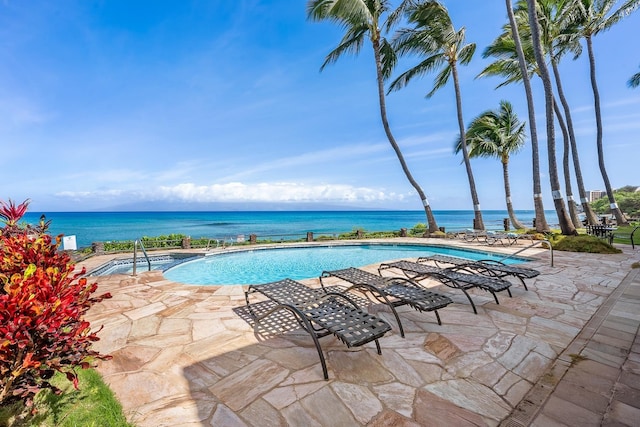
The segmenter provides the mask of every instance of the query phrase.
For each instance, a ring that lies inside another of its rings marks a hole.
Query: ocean
[[[51,220],[50,234],[55,235],[75,236],[78,248],[90,246],[94,242],[133,240],[143,237],[153,237],[171,234],[182,234],[196,238],[227,239],[242,235],[256,234],[259,238],[268,238],[290,240],[304,237],[308,231],[317,234],[337,234],[362,229],[369,231],[388,231],[413,228],[418,223],[426,223],[424,211],[272,211],[182,212],[44,212],[47,220]],[[473,211],[457,210],[433,211],[438,225],[449,231],[473,228]],[[504,210],[482,211],[486,229],[503,230],[503,219],[509,217]],[[535,211],[519,210],[515,215],[526,225],[531,227]],[[23,220],[37,225],[42,212],[28,212]],[[546,211],[547,221],[552,227],[558,222],[555,211]]]

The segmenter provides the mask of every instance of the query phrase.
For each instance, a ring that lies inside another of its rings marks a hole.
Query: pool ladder
[[[138,245],[140,246],[145,257],[147,262],[148,267],[148,271],[151,271],[151,263],[148,255],[146,251],[143,243],[141,239],[134,240],[133,266],[132,276],[136,276],[137,272],[137,255]]]

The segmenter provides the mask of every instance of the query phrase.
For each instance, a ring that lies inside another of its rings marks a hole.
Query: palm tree
[[[446,7],[436,0],[429,0],[422,2],[414,0],[404,0],[399,8],[404,10],[409,22],[413,27],[399,30],[394,40],[394,46],[399,54],[414,54],[427,56],[419,64],[403,73],[391,83],[389,91],[397,90],[407,85],[412,78],[428,73],[443,67],[438,74],[433,89],[425,96],[430,97],[453,77],[459,129],[460,134],[463,141],[462,150],[474,208],[474,228],[484,230],[483,220],[465,139],[465,129],[462,111],[462,104],[458,73],[458,63],[464,65],[468,64],[472,58],[476,48],[475,44],[464,44],[465,38],[465,28],[455,31]]]
[[[640,0],[627,0],[616,10],[611,12],[618,0],[581,0],[576,2],[581,18],[579,33],[586,41],[589,59],[591,85],[593,91],[596,122],[596,140],[599,164],[600,169],[609,201],[611,210],[615,217],[618,225],[625,225],[629,224],[616,203],[604,162],[603,141],[603,130],[601,112],[600,97],[596,79],[595,58],[593,47],[593,37],[598,34],[609,29],[623,18],[635,10],[640,4]]]
[[[566,127],[561,112],[554,99],[554,111],[557,117],[567,143],[571,150],[578,188],[582,205],[589,223],[596,224],[598,220],[587,199],[583,181],[575,135],[571,118],[570,109],[565,98],[557,65],[558,60],[567,50],[574,49],[577,44],[565,42],[559,43],[560,37],[554,36],[565,31],[557,29],[561,23],[564,27],[571,21],[559,20],[561,13],[557,10],[566,11],[568,3],[564,0],[538,0],[543,14],[540,20],[543,26],[544,46],[550,55],[558,93],[567,118]],[[513,37],[512,25],[505,25],[503,33],[488,46],[483,53],[483,57],[494,56],[500,58],[485,68],[479,76],[501,75],[506,77],[505,81],[497,87],[522,80],[522,72],[518,66],[518,58]],[[529,28],[526,1],[521,0],[512,21],[519,29],[523,30],[520,43],[526,45],[523,54],[525,58],[524,67],[529,75],[540,75],[536,65]],[[570,169],[567,164],[563,170],[567,187],[567,195],[572,222],[576,224],[582,224],[578,217],[572,194],[571,187]],[[562,162],[570,159],[566,150]],[[508,9],[511,1],[507,0]],[[518,29],[515,33],[520,34]]]
[[[506,6],[511,28],[511,33],[518,62],[518,66],[524,86],[527,102],[530,131],[532,150],[534,206],[536,222],[535,227],[537,231],[544,232],[549,230],[544,211],[541,188],[539,161],[539,147],[537,135],[537,129],[535,117],[535,112],[533,100],[533,93],[531,87],[525,58],[511,2],[511,0],[506,0]]]
[[[554,99],[554,111],[563,136],[563,171],[570,219],[576,228],[580,228],[582,226],[582,222],[579,216],[576,203],[574,203],[572,186],[571,184],[569,159],[570,155],[570,147],[571,143],[568,129],[558,105]]]
[[[508,167],[510,155],[519,151],[524,146],[525,131],[524,133],[525,123],[520,122],[511,105],[508,101],[502,100],[498,111],[489,110],[482,113],[473,120],[466,131],[466,142],[469,147],[469,158],[480,157],[493,157],[498,159],[502,162],[505,196],[508,214],[512,223],[517,230],[526,228],[517,218],[512,206]],[[462,138],[458,137],[455,148],[456,153],[462,149]]]
[[[380,29],[382,17],[389,9],[389,2],[385,0],[310,0],[307,4],[307,10],[308,18],[315,21],[328,20],[342,25],[345,29],[345,34],[337,47],[327,55],[322,65],[321,70],[327,65],[336,61],[345,53],[358,54],[363,45],[366,36],[368,36],[373,49],[376,71],[380,111],[382,121],[385,133],[396,155],[407,178],[418,194],[424,207],[430,233],[438,231],[438,227],[426,196],[419,184],[414,179],[407,165],[403,155],[392,133],[387,119],[384,82],[390,75],[396,63],[396,55],[390,44],[383,35]]]
[[[558,64],[562,56],[570,51],[577,54],[581,51],[578,39],[571,34],[575,32],[575,19],[574,6],[575,0],[538,0],[542,17],[539,22],[543,29],[545,47],[549,56],[558,95],[566,120],[566,132],[569,140],[578,189],[582,207],[589,224],[599,224],[598,219],[588,201],[583,179],[571,111],[565,96]],[[576,222],[577,216],[573,205],[568,167],[565,167],[565,179],[567,183],[567,195],[571,217],[575,226],[582,223]],[[561,122],[560,111],[556,110],[559,122]]]
[[[628,86],[632,88],[634,88],[640,86],[640,71],[632,76],[628,82]]]
[[[562,234],[567,235],[573,235],[577,233],[573,224],[568,215],[564,201],[560,189],[555,151],[555,137],[553,99],[553,92],[550,75],[545,62],[542,46],[539,26],[536,9],[536,0],[527,0],[529,23],[536,62],[542,78],[545,96],[545,107],[547,127],[547,144],[550,182],[554,204],[559,221]]]

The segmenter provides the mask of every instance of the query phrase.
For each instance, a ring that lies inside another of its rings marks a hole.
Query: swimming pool
[[[365,245],[343,245],[258,249],[213,255],[185,262],[167,269],[163,273],[166,279],[187,284],[204,285],[259,284],[289,278],[294,280],[319,277],[323,271],[363,266],[390,260],[413,258],[438,254],[452,255],[473,260],[486,259],[500,260],[503,256],[498,254],[439,246],[391,244],[367,244]],[[504,260],[507,263],[525,262],[524,258]]]

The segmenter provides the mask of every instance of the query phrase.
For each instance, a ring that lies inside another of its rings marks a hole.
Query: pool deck
[[[146,272],[135,277],[122,275],[97,277],[98,293],[111,292],[113,297],[94,306],[87,315],[94,329],[104,325],[95,348],[114,357],[100,364],[98,369],[121,402],[129,420],[140,427],[157,426],[468,426],[565,426],[640,425],[640,269],[631,269],[631,264],[640,260],[640,254],[621,244],[624,254],[604,255],[555,252],[552,268],[548,250],[530,248],[522,254],[535,259],[526,266],[540,270],[542,275],[527,281],[529,292],[514,280],[512,299],[502,291],[497,305],[490,294],[475,289],[470,292],[479,310],[476,316],[462,293],[440,285],[435,288],[455,301],[440,311],[442,326],[438,325],[433,313],[420,313],[406,307],[399,308],[407,338],[401,338],[391,311],[373,302],[367,309],[388,321],[394,329],[380,340],[383,355],[378,355],[372,343],[350,350],[333,336],[320,339],[330,374],[326,382],[311,338],[292,327],[285,333],[255,328],[247,321],[243,286],[189,286],[165,280],[159,272]],[[492,247],[453,240],[405,238],[393,242],[445,244],[465,248],[513,253],[522,246]],[[90,269],[106,261],[106,255],[80,263]],[[318,278],[303,281],[318,287]]]

